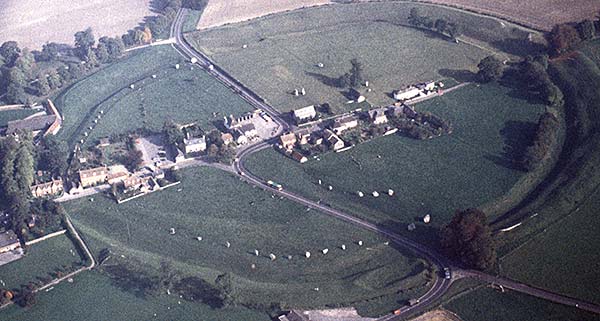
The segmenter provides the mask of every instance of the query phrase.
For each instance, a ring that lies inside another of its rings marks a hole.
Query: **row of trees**
[[[548,154],[552,146],[557,139],[558,133],[560,128],[560,124],[556,116],[550,112],[546,112],[540,116],[536,129],[535,137],[532,144],[525,151],[523,156],[522,165],[524,169],[529,171],[535,169]]]
[[[430,30],[439,33],[440,35],[447,36],[454,40],[462,34],[462,25],[455,22],[450,22],[442,18],[433,18],[422,14],[419,8],[414,7],[410,11],[408,18],[409,23],[416,27],[429,29]]]

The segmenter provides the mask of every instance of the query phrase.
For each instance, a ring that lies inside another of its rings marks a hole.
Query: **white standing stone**
[[[325,248],[327,249],[323,249],[322,252],[323,254],[327,254],[329,250],[330,249]]]
[[[259,251],[256,249],[254,250],[255,256],[259,256]]]
[[[364,193],[360,191],[357,192],[357,193],[359,197],[363,197],[364,195]]]
[[[276,259],[276,256],[272,253],[270,253],[269,256],[272,261]]]
[[[361,246],[363,245],[363,241],[361,240],[362,241],[358,241],[358,245]]]
[[[346,245],[344,244],[342,244],[341,247],[342,250],[346,250]]]
[[[392,189],[388,189],[388,194],[389,196],[393,196],[394,195],[394,191]]]
[[[310,258],[311,254],[309,251],[306,251],[305,253],[305,257],[308,258]]]
[[[371,194],[375,197],[379,197],[379,193],[376,191],[375,191]]]

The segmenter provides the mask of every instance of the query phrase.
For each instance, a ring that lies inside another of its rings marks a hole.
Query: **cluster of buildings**
[[[224,117],[224,126],[228,132],[222,134],[222,138],[224,142],[228,141],[228,143],[234,141],[239,145],[243,145],[248,144],[248,142],[259,136],[255,123],[257,120],[261,119],[267,122],[271,120],[262,110],[255,110],[254,111],[235,117],[232,115]]]
[[[46,115],[41,115],[25,118],[25,119],[9,121],[5,128],[0,129],[0,132],[6,135],[13,135],[20,131],[31,131],[34,137],[38,137],[52,135],[56,135],[61,128],[63,119],[59,112],[51,100],[47,100],[46,104],[44,104]]]
[[[423,98],[435,93],[445,85],[441,82],[437,82],[429,81],[412,85],[400,90],[394,92],[393,95],[394,99],[405,102],[421,98]]]

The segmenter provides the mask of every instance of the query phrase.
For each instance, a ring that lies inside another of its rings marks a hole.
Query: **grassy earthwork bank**
[[[162,46],[143,49],[133,52],[127,57],[91,75],[75,84],[58,96],[56,103],[65,117],[64,126],[58,136],[73,144],[84,138],[88,144],[94,144],[96,139],[141,128],[157,131],[161,129],[165,120],[169,118],[177,122],[190,122],[197,121],[201,127],[206,128],[225,114],[237,114],[250,110],[250,106],[227,88],[216,81],[203,71],[184,62],[182,57],[170,46]],[[175,69],[176,63],[180,63],[180,69]],[[101,118],[94,122],[102,110]],[[88,132],[88,138],[84,137],[84,132]]]
[[[508,276],[530,284],[596,303],[600,303],[600,297],[597,290],[600,285],[597,272],[600,268],[597,246],[600,242],[597,231],[600,227],[597,211],[600,198],[600,175],[598,171],[600,144],[599,126],[600,94],[597,89],[600,85],[600,40],[583,45],[577,53],[566,58],[559,58],[551,63],[552,76],[565,94],[568,131],[565,146],[557,167],[526,203],[521,206],[512,216],[518,219],[504,224],[523,223],[517,229],[499,235],[501,250],[505,255],[501,261],[501,272]]]
[[[186,34],[188,41],[282,112],[312,104],[330,103],[336,111],[342,111],[347,100],[342,89],[334,84],[337,78],[349,70],[351,58],[359,58],[373,91],[366,95],[370,102],[377,105],[391,102],[390,95],[392,91],[413,83],[441,78],[464,75],[464,70],[474,70],[480,59],[485,56],[503,51],[513,54],[522,54],[536,50],[536,46],[526,40],[529,33],[512,24],[458,10],[422,4],[401,2],[339,4],[293,11],[288,13],[268,16],[241,23]],[[464,42],[458,44],[433,33],[409,27],[406,20],[412,7],[419,7],[425,15],[444,18],[450,21],[460,21],[465,28],[464,39],[476,39],[476,43],[483,44],[483,48]],[[306,96],[296,97],[292,95],[293,89],[306,88]]]
[[[355,305],[364,313],[375,315],[389,312],[390,307],[404,304],[405,300],[423,293],[427,288],[427,266],[409,253],[400,252],[377,235],[295,204],[243,183],[233,176],[212,168],[196,168],[184,170],[185,178],[181,185],[119,205],[109,198],[97,195],[92,202],[85,197],[65,204],[74,222],[97,254],[104,248],[110,249],[113,257],[134,264],[139,260],[155,269],[161,261],[169,261],[185,275],[201,277],[211,283],[219,273],[228,272],[234,275],[237,300],[247,305],[279,303],[283,306],[304,307]],[[273,262],[269,257],[270,252],[277,256]],[[169,229],[174,227],[176,234],[170,235]],[[306,250],[312,254],[309,259],[305,258]],[[330,251],[326,255],[320,252],[326,248]],[[358,245],[357,241],[364,241],[363,247]],[[346,250],[341,249],[342,244],[346,244]],[[259,249],[259,257],[253,252]]]
[[[272,150],[267,150],[251,155],[247,161],[247,168],[258,176],[277,181],[286,188],[315,200],[320,199],[334,207],[346,210],[356,215],[389,227],[395,227],[414,238],[434,243],[437,228],[447,223],[456,209],[479,206],[491,203],[509,190],[523,177],[523,172],[512,167],[512,155],[525,147],[540,113],[544,110],[542,105],[530,103],[512,94],[510,89],[492,84],[479,86],[472,85],[418,104],[415,108],[421,111],[430,111],[450,121],[455,128],[452,134],[429,140],[420,141],[396,135],[381,137],[359,145],[344,153],[327,153],[302,165]],[[419,226],[415,232],[409,233],[405,227],[426,214],[432,214],[432,223],[428,226]],[[393,198],[387,195],[388,188],[395,191]],[[381,195],[376,198],[370,194],[377,190]],[[362,198],[357,195],[358,190],[366,194]],[[319,178],[324,183],[318,186]],[[332,191],[327,190],[329,185],[333,187]]]
[[[74,264],[83,265],[84,263],[75,246],[71,240],[65,235],[61,235],[37,243],[30,246],[26,252],[25,256],[20,259],[7,264],[0,267],[0,279],[7,285],[2,288],[12,289],[16,289],[33,281],[40,281],[40,278],[55,278],[49,276],[59,268],[66,266],[70,267]]]
[[[517,292],[509,291],[502,293],[500,290],[487,287],[482,287],[463,295],[456,297],[443,307],[459,315],[461,319],[472,321],[499,321],[514,320],[543,321],[579,321],[584,320],[589,321],[600,320],[599,316],[580,310],[576,308],[554,303],[548,301],[523,294]]]
[[[137,296],[114,285],[108,277],[97,272],[85,272],[76,276],[73,283],[64,282],[56,286],[49,292],[41,292],[37,297],[37,303],[32,307],[25,309],[15,305],[8,307],[1,311],[3,320],[23,321],[28,320],[62,320],[67,321],[84,320],[97,321],[112,320],[206,320],[210,321],[231,320],[266,321],[271,319],[265,314],[240,307],[215,310],[204,304],[187,302],[174,295],[170,296],[164,295],[149,298]]]

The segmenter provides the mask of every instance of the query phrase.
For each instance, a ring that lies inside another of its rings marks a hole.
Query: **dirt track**
[[[500,1],[480,0],[424,0],[427,2],[451,5],[476,11],[485,14],[489,14],[524,24],[542,30],[550,30],[555,24],[582,20],[586,18],[592,19],[600,10],[600,1],[596,0],[504,0]]]
[[[299,8],[326,4],[331,2],[328,0],[209,0],[208,4],[204,11],[198,24],[196,29],[203,29],[221,25],[243,21],[273,13],[296,9]]]
[[[153,15],[149,8],[149,0],[0,0],[0,43],[10,40],[15,40],[23,47],[27,47],[31,49],[38,49],[46,42],[72,43],[74,33],[91,26],[97,39],[105,35],[110,36],[119,35],[139,24],[145,16]]]

